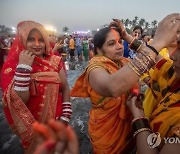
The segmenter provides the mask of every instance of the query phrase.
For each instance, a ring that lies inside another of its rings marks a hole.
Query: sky
[[[60,32],[62,32],[62,28],[66,26],[72,31],[83,30],[95,30],[105,24],[110,23],[113,18],[124,19],[129,18],[131,21],[136,15],[140,18],[144,18],[146,21],[150,22],[154,20],[160,21],[162,19],[168,14],[176,12],[180,12],[180,0],[0,0],[0,25],[4,25],[10,27],[16,27],[19,22],[26,20],[33,20],[42,24],[45,26],[49,26],[50,25],[54,27]]]

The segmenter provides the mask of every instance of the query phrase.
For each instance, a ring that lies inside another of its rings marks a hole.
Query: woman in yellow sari
[[[148,87],[146,90],[143,102],[143,108],[145,108],[145,113],[146,117],[150,118],[149,117],[150,115],[154,105],[152,104],[156,103],[156,96],[152,88],[151,87]],[[156,59],[157,62],[164,58],[165,59],[169,61],[171,60],[170,57],[171,53],[172,53],[176,50],[177,46],[177,40],[180,34],[176,34],[178,35],[176,36],[171,44],[167,46],[168,47],[163,49],[159,52],[159,56]],[[144,74],[141,78],[141,80],[143,80],[148,86],[150,86],[151,80],[150,81],[152,74],[153,76],[154,69],[150,69],[150,71],[149,72]]]
[[[134,135],[136,139],[137,150],[138,154],[150,153],[153,154],[161,153],[165,154],[174,153],[179,153],[180,149],[179,143],[180,139],[180,25],[176,35],[176,36],[172,43],[162,50],[167,52],[167,48],[172,51],[173,48],[174,52],[170,52],[170,58],[166,57],[160,60],[150,72],[149,88],[145,96],[145,100],[143,101],[143,105],[144,111],[137,107],[141,102],[135,97],[129,97],[127,104],[133,115],[134,119],[132,123],[132,126],[136,127],[139,123],[138,127],[142,126],[141,130],[146,129],[147,131],[136,130]],[[174,44],[175,46],[176,49],[174,51]],[[180,24],[179,20],[178,22],[179,26]]]
[[[112,22],[110,28],[105,28],[101,30],[95,35],[94,40],[94,51],[96,56],[92,58],[88,66],[83,74],[79,77],[74,86],[71,92],[71,96],[78,97],[90,97],[93,106],[90,112],[89,127],[89,133],[93,147],[94,153],[126,153],[131,151],[131,147],[127,145],[130,143],[131,127],[130,120],[131,122],[132,118],[125,104],[129,91],[137,92],[137,86],[134,86],[138,80],[141,75],[146,72],[155,65],[155,59],[159,51],[172,41],[177,31],[179,25],[173,24],[172,26],[172,20],[179,19],[179,14],[172,14],[164,19],[159,29],[155,38],[150,47],[144,47],[140,45],[139,41],[133,38],[126,32],[124,27],[120,21],[116,19]],[[130,62],[128,64],[126,59],[122,58],[123,52],[123,47],[121,41],[122,38],[126,40],[134,50],[139,51],[136,57]],[[163,34],[168,36],[168,38],[164,38]],[[143,129],[143,131],[147,131],[150,129]],[[169,27],[165,27],[168,23]]]

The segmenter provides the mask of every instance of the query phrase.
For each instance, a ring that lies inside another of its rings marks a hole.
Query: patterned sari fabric
[[[63,66],[63,62],[61,58],[57,56],[51,54],[48,41],[46,39],[47,37],[44,29],[41,25],[31,21],[25,21],[27,22],[22,22],[18,25],[17,30],[18,30],[16,38],[10,50],[7,60],[3,66],[2,75],[3,102],[5,115],[12,129],[16,134],[20,136],[24,148],[26,153],[33,153],[33,152],[37,145],[33,132],[32,128],[32,124],[36,121],[40,122],[45,123],[48,119],[58,117],[62,114],[62,97],[60,92],[61,88],[61,81],[59,76],[59,72]],[[40,31],[44,39],[46,45],[45,58],[41,59],[37,57],[35,57],[32,67],[30,87],[30,98],[26,105],[22,100],[17,94],[14,89],[14,79],[13,79],[18,61],[20,52],[26,49],[26,42],[30,31],[35,28]]]
[[[145,105],[144,103],[144,108],[146,116],[149,117],[151,127],[154,132],[159,132],[162,138],[163,137],[169,137],[175,135],[180,136],[180,79],[175,78],[175,74],[174,71],[172,67],[172,60],[168,59],[161,59],[163,60],[159,61],[154,69],[154,71],[151,75],[151,89],[154,97],[154,101],[150,101],[150,102],[146,101]]]
[[[90,97],[92,104],[92,108],[90,111],[90,117],[88,126],[89,128],[89,133],[93,147],[94,153],[104,153],[108,154],[113,153],[126,153],[125,151],[127,147],[129,148],[128,151],[130,151],[130,146],[126,146],[132,141],[129,137],[131,132],[131,127],[130,123],[132,119],[131,115],[125,103],[127,98],[128,93],[123,94],[119,97],[105,97],[101,96],[92,89],[88,82],[88,76],[90,71],[95,68],[101,68],[106,70],[110,75],[116,72],[128,61],[124,58],[118,65],[109,59],[103,56],[96,56],[91,59],[90,63],[83,74],[79,77],[71,91],[71,96],[78,97]]]

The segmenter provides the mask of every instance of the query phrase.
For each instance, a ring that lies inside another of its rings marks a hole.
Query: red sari
[[[36,121],[44,123],[51,118],[55,118],[61,116],[62,112],[62,96],[60,92],[61,90],[61,80],[59,76],[59,72],[63,67],[63,62],[61,58],[52,54],[50,51],[50,48],[45,31],[42,25],[31,21],[25,21],[18,24],[17,30],[18,30],[16,38],[11,48],[6,61],[3,66],[2,73],[2,79],[3,99],[4,111],[7,119],[12,129],[16,134],[20,136],[23,146],[25,149],[25,153],[33,153],[33,152],[37,145],[33,132],[32,128],[32,124]],[[25,104],[20,97],[19,97],[14,89],[14,79],[13,79],[17,65],[19,60],[19,56],[20,52],[26,49],[26,44],[29,33],[32,29],[36,29],[40,31],[44,39],[46,46],[45,57],[46,58],[42,59],[35,57],[32,67],[30,87],[30,97],[29,101]]]

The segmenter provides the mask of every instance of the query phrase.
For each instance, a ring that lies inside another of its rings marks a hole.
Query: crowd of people
[[[134,152],[141,154],[148,153],[152,154],[161,153],[178,153],[180,149],[179,143],[168,142],[167,138],[174,138],[175,140],[180,138],[180,13],[174,13],[165,17],[159,24],[152,40],[144,32],[140,26],[133,27],[132,34],[128,34],[122,22],[117,19],[113,19],[109,26],[101,29],[97,32],[93,38],[81,37],[71,35],[68,37],[62,36],[57,39],[55,35],[48,33],[42,25],[33,21],[24,21],[19,23],[17,27],[17,34],[3,65],[1,73],[1,85],[3,93],[3,105],[5,115],[13,131],[16,135],[20,136],[25,153],[30,154],[36,154],[63,153],[76,154],[79,152],[78,139],[74,131],[69,124],[72,112],[71,101],[70,97],[77,97],[90,98],[92,104],[92,108],[89,113],[89,119],[88,128],[90,139],[93,149],[93,153],[102,154],[118,153],[123,154]],[[67,80],[67,72],[65,64],[66,59],[72,62],[76,60],[88,62],[87,66],[79,77],[70,92]],[[146,84],[147,88],[145,94],[140,93],[142,84]]]

